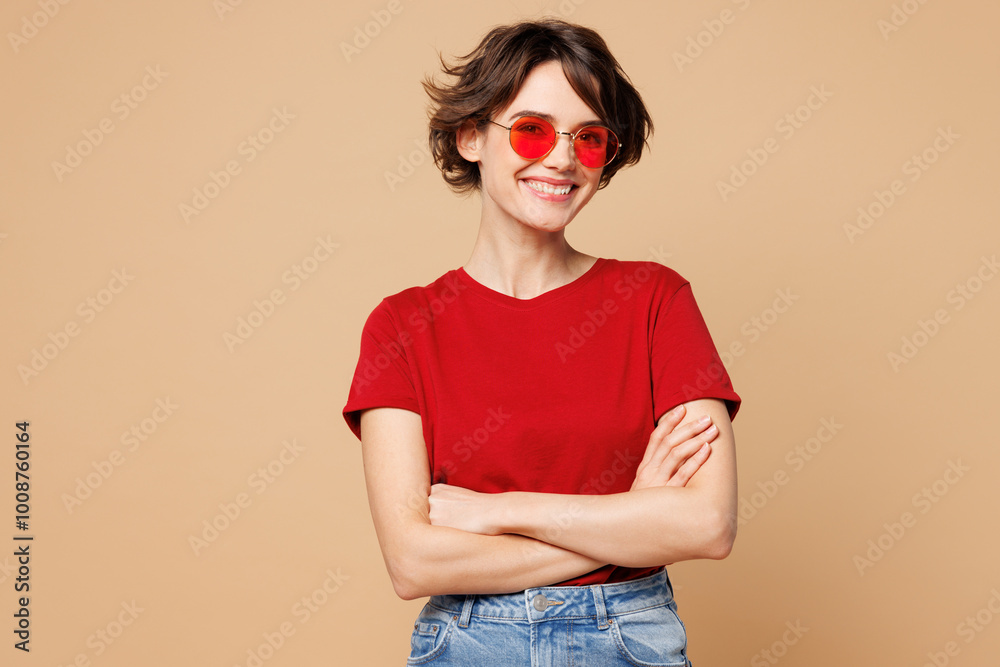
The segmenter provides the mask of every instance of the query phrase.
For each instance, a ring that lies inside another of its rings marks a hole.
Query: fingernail
[[[699,425],[700,424],[706,424],[710,422],[711,420],[710,416],[706,415],[702,417],[698,420]]]

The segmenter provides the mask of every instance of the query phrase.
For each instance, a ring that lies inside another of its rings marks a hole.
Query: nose
[[[547,166],[562,171],[570,171],[574,169],[576,165],[576,157],[572,134],[567,132],[556,132],[556,142],[552,149],[542,162]]]

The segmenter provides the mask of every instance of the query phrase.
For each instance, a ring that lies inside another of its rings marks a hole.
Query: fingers
[[[687,482],[708,458],[711,452],[709,441],[703,434],[697,438],[686,441],[672,448],[670,454],[663,461],[651,462],[637,470],[636,476],[631,489],[665,485],[684,486]]]
[[[700,419],[682,425],[676,428],[661,440],[649,453],[648,462],[660,466],[665,465],[669,459],[674,462],[673,470],[694,451],[675,451],[678,446],[693,440],[697,441],[695,450],[706,442],[711,442],[718,434],[718,428],[712,423],[710,418],[706,415]]]
[[[705,462],[711,453],[710,443],[720,434],[709,415],[681,424],[687,412],[685,404],[680,404],[662,416],[650,438],[632,484],[632,489],[666,485],[684,486]]]
[[[667,468],[677,471],[682,467],[684,463],[699,452],[706,445],[708,445],[718,437],[719,433],[718,428],[713,424],[685,442],[680,446],[672,448],[670,452],[666,455],[664,464]],[[707,449],[706,458],[711,449]]]
[[[662,416],[659,422],[651,435],[640,466],[648,461],[655,452],[658,446],[662,441],[665,436],[672,432],[675,427],[680,423],[686,412],[686,405],[680,404]]]
[[[449,500],[449,485],[441,483],[432,484],[428,498],[428,517],[432,525],[440,525],[443,513],[445,509],[443,505]]]
[[[660,440],[652,439],[643,460],[638,467],[631,489],[668,485],[677,486],[684,486],[707,459],[711,452],[710,444],[719,434],[718,428],[707,418],[680,426]]]
[[[708,459],[711,453],[711,444],[705,443],[693,454],[685,460],[670,479],[666,482],[665,486],[672,486],[681,487],[685,486],[695,473]]]
[[[670,430],[680,422],[686,412],[686,406],[683,404],[679,404],[663,416],[659,425],[669,424],[667,428]]]

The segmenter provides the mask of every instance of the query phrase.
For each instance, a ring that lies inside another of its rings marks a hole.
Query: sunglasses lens
[[[577,133],[575,141],[575,149],[578,158],[583,165],[589,168],[600,168],[608,164],[616,155],[618,148],[618,141],[616,135],[608,129],[600,126],[589,126],[582,129]]]
[[[522,158],[533,160],[546,156],[556,142],[556,133],[552,124],[543,119],[535,117],[523,117],[514,122],[510,130],[510,142],[513,149]],[[580,163],[589,168],[601,168],[610,163],[617,153],[619,145],[616,135],[606,127],[598,126],[589,126],[580,130],[575,136],[574,149]]]
[[[552,125],[543,119],[531,117],[522,117],[512,125],[510,133],[510,143],[515,152],[520,156],[526,159],[537,159],[547,154],[555,142],[555,131]]]

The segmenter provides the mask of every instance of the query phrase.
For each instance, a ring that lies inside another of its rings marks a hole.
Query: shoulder
[[[447,303],[453,300],[452,295],[457,294],[465,287],[458,278],[457,270],[450,270],[428,284],[408,287],[385,297],[377,304],[369,316],[369,320],[376,319],[385,322],[400,322],[407,321],[410,315],[415,312],[425,312],[429,309],[434,307],[435,302]]]
[[[607,276],[614,280],[616,285],[622,285],[638,291],[648,291],[660,297],[672,295],[689,283],[687,279],[675,270],[659,262],[650,260],[621,260],[608,258],[606,262]]]

